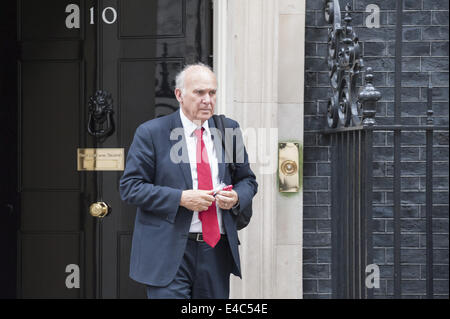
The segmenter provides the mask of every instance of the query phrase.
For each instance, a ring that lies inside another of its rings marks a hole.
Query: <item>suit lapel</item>
[[[169,134],[175,129],[181,129],[180,133],[177,140],[170,140],[172,147],[178,143],[182,144],[177,146],[177,150],[181,145],[181,151],[182,161],[178,164],[173,164],[180,168],[182,172],[185,182],[187,189],[192,189],[193,187],[192,182],[192,178],[186,140],[179,112],[181,111],[179,110],[173,113],[172,121]]]

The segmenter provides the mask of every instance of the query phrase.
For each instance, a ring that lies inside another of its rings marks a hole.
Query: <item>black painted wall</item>
[[[17,200],[17,179],[16,175],[17,165],[17,148],[16,144],[17,138],[17,95],[16,38],[16,1],[13,0],[3,1],[0,13],[0,150],[0,161],[1,165],[0,174],[0,284],[0,299],[5,298],[15,298],[16,292],[16,257],[17,245],[16,234],[18,227]]]
[[[332,298],[331,273],[331,237],[330,192],[331,180],[329,139],[323,135],[310,132],[324,128],[327,98],[330,94],[327,64],[325,60],[327,44],[327,25],[323,17],[323,5],[325,1],[306,0],[305,102],[304,195],[304,251],[303,282],[304,298]],[[433,86],[433,96],[434,124],[449,126],[449,13],[447,0],[404,0],[403,33],[402,124],[426,124],[427,89],[430,79]],[[402,240],[402,291],[405,298],[425,298],[426,283],[425,278],[425,133],[410,132],[402,135],[402,218],[401,222]],[[393,124],[394,110],[395,42],[396,0],[349,0],[340,2],[342,10],[349,1],[353,9],[353,24],[362,43],[365,65],[372,67],[375,73],[374,85],[380,90],[383,96],[378,105],[376,119],[379,124]],[[393,298],[393,205],[392,198],[393,152],[393,133],[377,132],[375,136],[374,164],[374,262],[380,267],[381,275],[380,288],[374,291],[375,298]],[[433,231],[434,251],[434,294],[436,298],[449,298],[448,216],[449,162],[448,132],[435,132],[434,139]],[[369,29],[365,25],[365,7],[373,3],[380,7],[380,28]]]

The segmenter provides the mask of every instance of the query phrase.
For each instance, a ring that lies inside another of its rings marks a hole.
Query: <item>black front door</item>
[[[96,298],[135,298],[146,297],[144,287],[128,278],[128,269],[135,208],[122,204],[117,187],[123,171],[77,171],[77,149],[94,148],[124,148],[126,155],[137,126],[144,121],[173,112],[178,106],[173,94],[174,77],[184,64],[200,61],[210,64],[211,46],[211,9],[209,0],[66,0],[21,0],[17,6],[19,55],[18,60],[18,145],[19,153],[18,186],[20,219],[17,260],[18,297]],[[91,126],[91,133],[112,128],[110,137],[97,138],[88,132],[89,100],[99,89],[110,94],[113,113],[110,122]],[[110,208],[110,212],[104,219],[89,215],[90,204],[104,201]]]

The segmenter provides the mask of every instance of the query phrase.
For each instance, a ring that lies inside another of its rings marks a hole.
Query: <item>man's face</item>
[[[179,88],[175,89],[175,95],[180,104],[185,115],[193,122],[201,122],[202,125],[204,121],[206,121],[213,115],[216,102],[217,81],[215,76],[209,69],[202,67],[192,67],[186,70],[184,85],[184,92],[183,94]]]

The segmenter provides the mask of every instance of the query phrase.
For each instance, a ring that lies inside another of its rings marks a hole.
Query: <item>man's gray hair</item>
[[[176,76],[175,81],[175,88],[177,88],[181,90],[182,92],[182,94],[184,94],[185,88],[184,83],[185,85],[185,78],[186,70],[192,67],[203,67],[213,72],[212,68],[210,66],[200,62],[198,62],[198,63],[186,65]]]

